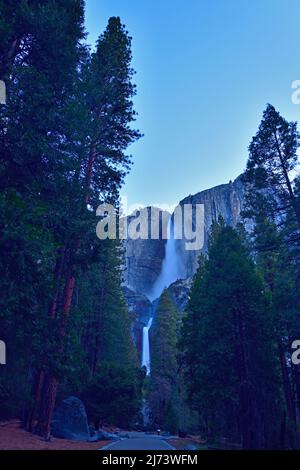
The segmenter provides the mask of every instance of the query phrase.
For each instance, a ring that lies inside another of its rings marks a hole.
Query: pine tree
[[[0,108],[0,154],[0,185],[2,189],[0,208],[2,247],[0,264],[3,271],[0,288],[5,315],[1,315],[1,326],[11,347],[16,346],[15,357],[20,356],[7,370],[4,387],[0,386],[0,393],[5,399],[15,389],[20,403],[17,414],[22,407],[26,411],[28,426],[48,439],[50,432],[50,422],[59,383],[75,381],[77,371],[76,358],[82,354],[79,331],[84,322],[84,311],[79,311],[74,294],[80,286],[75,283],[90,272],[92,278],[93,265],[100,261],[103,246],[95,235],[95,217],[90,208],[95,209],[100,202],[115,202],[130,161],[125,149],[141,134],[130,127],[135,115],[132,100],[135,90],[132,80],[130,38],[118,18],[111,19],[107,29],[99,40],[96,53],[90,56],[88,48],[83,45],[83,2],[79,0],[55,0],[0,2],[0,73],[7,83],[8,105]],[[128,316],[120,291],[119,267],[114,262],[113,271],[116,302],[122,312],[120,326],[126,329]],[[134,356],[130,339],[126,332],[123,339],[125,353]],[[33,380],[35,398],[29,413],[30,390]],[[12,379],[20,371],[20,384]],[[111,307],[111,317],[116,318],[116,312]],[[14,332],[18,331],[18,342],[14,338]]]
[[[83,81],[87,86],[84,95],[80,100],[87,107],[89,119],[83,146],[80,175],[83,174],[83,191],[79,192],[84,196],[78,203],[81,218],[87,213],[86,203],[95,208],[102,198],[106,198],[106,202],[115,201],[124,176],[124,169],[128,168],[129,160],[125,153],[128,145],[133,142],[140,136],[139,132],[132,129],[130,125],[135,116],[131,99],[135,92],[135,88],[131,81],[133,72],[130,67],[131,55],[131,40],[119,18],[111,18],[105,32],[99,39],[96,52],[87,67],[83,67]],[[59,256],[57,263],[58,267],[67,250],[67,260],[65,266],[64,286],[61,312],[56,311],[57,304],[54,300],[54,308],[51,309],[53,318],[60,315],[62,319],[61,336],[63,341],[71,308],[78,266],[77,260],[79,255],[83,256],[81,234],[82,222],[72,232],[67,234],[67,240],[71,235],[74,241],[63,247],[64,254]],[[43,382],[43,389],[42,396],[38,393],[37,400],[41,403],[37,428],[39,433],[48,437],[50,432],[50,422],[58,386],[58,379],[50,370]]]
[[[257,272],[238,233],[222,223],[214,227],[207,262],[199,268],[192,289],[184,331],[184,344],[187,385],[193,407],[198,411],[203,429],[209,439],[214,440],[219,437],[228,437],[231,441],[240,440],[243,448],[258,448],[272,445],[272,435],[275,430],[272,415],[280,398],[276,383],[276,367],[274,359],[274,331],[267,298],[262,281]]]
[[[121,289],[122,275],[121,266],[124,264],[122,260],[123,253],[118,241],[112,240],[102,240],[100,255],[97,263],[83,275],[79,281],[78,302],[77,309],[84,312],[83,340],[82,344],[85,357],[82,362],[86,365],[86,380],[81,388],[80,393],[87,407],[87,412],[90,420],[94,421],[98,424],[105,423],[118,426],[129,427],[138,414],[141,403],[142,372],[139,367],[136,349],[133,342],[131,327],[131,318]]]
[[[65,187],[70,168],[69,157],[70,147],[66,144],[65,133],[69,123],[64,120],[64,114],[81,55],[82,48],[79,43],[83,36],[83,1],[71,1],[34,1],[0,2],[1,19],[0,24],[1,45],[0,62],[1,78],[5,79],[8,97],[7,106],[0,107],[0,144],[1,228],[1,267],[3,274],[1,281],[3,312],[1,320],[1,330],[6,332],[8,345],[14,352],[14,359],[6,370],[11,379],[5,383],[14,382],[13,377],[19,377],[18,386],[12,386],[11,391],[19,389],[19,397],[28,395],[33,370],[37,364],[37,355],[42,356],[49,335],[42,335],[41,331],[47,331],[47,314],[53,289],[52,271],[58,243],[52,228],[56,224],[60,224],[61,209],[55,213],[55,205],[63,207],[61,184],[63,180]],[[22,404],[16,399],[16,407],[18,412]]]
[[[153,423],[155,426],[175,432],[178,428],[178,384],[177,375],[178,371],[177,352],[178,328],[178,312],[172,301],[169,291],[165,289],[160,297],[159,304],[157,308],[151,336],[151,348],[152,352],[151,361],[151,389],[149,399]]]
[[[84,341],[85,346],[87,350],[89,366],[92,378],[102,363],[107,362],[116,364],[120,366],[129,366],[138,367],[137,356],[131,333],[131,320],[121,287],[122,281],[122,251],[118,241],[112,240],[103,240],[99,260],[87,274],[88,278],[88,282],[91,288],[90,294],[83,295],[82,301],[79,297],[79,308],[84,309],[87,295],[91,295],[94,300],[89,313],[86,317],[86,331]]]
[[[288,363],[290,352],[291,339],[296,332],[294,329],[296,314],[295,302],[293,300],[297,276],[295,268],[297,264],[297,248],[300,227],[299,220],[299,199],[297,195],[297,180],[292,181],[292,173],[296,168],[298,162],[297,153],[299,146],[299,136],[296,123],[287,123],[272,106],[268,105],[257,133],[249,147],[250,154],[244,179],[247,184],[246,201],[244,217],[253,219],[254,225],[251,235],[252,240],[253,254],[265,280],[270,293],[277,343],[277,353],[281,371],[281,379],[285,400],[285,409],[282,416],[282,425],[281,446],[295,447],[297,430],[295,384],[293,370]]]
[[[87,197],[90,204],[98,206],[99,200],[99,194],[107,199],[106,186],[112,187],[113,195],[118,191],[131,164],[131,157],[125,154],[127,147],[141,137],[141,133],[131,127],[131,123],[135,121],[136,115],[132,99],[136,92],[136,88],[132,81],[134,71],[131,67],[132,54],[131,49],[131,39],[121,22],[119,17],[111,17],[109,21],[106,30],[98,39],[96,52],[92,56],[83,76],[86,101],[86,105],[89,110],[90,120],[90,133],[86,136],[88,151],[87,159],[84,163],[84,172],[86,179]]]
[[[300,145],[299,134],[297,130],[297,124],[294,122],[287,122],[275,109],[272,105],[268,104],[263,116],[258,132],[253,138],[249,148],[249,157],[246,171],[244,175],[244,181],[250,185],[247,195],[248,203],[248,214],[251,218],[257,214],[261,214],[262,210],[270,217],[277,222],[280,222],[287,212],[288,208],[292,209],[299,228],[300,228],[300,209],[299,202],[296,198],[292,180],[291,173],[296,167],[298,163],[297,151]]]
[[[72,43],[83,38],[83,24],[84,2],[79,0],[1,0],[0,5],[0,79],[8,80],[14,66],[31,66],[37,59],[41,61],[41,69],[48,70],[47,60],[52,63],[52,71],[47,70],[47,75],[55,78],[62,86],[64,79],[64,74],[68,66],[72,67],[76,53]]]

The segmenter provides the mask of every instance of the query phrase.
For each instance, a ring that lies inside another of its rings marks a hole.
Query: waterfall
[[[154,284],[149,294],[148,293],[148,298],[152,301],[159,297],[164,289],[178,279],[184,277],[181,272],[179,264],[179,259],[176,250],[176,241],[174,238],[174,232],[173,219],[174,218],[170,217],[168,223],[168,236],[166,244],[164,261],[163,259],[161,272]]]
[[[151,317],[148,322],[147,326],[143,327],[143,332],[142,353],[142,367],[146,367],[147,375],[151,374],[150,373],[150,352],[149,335],[149,331],[151,327],[153,318]]]
[[[165,255],[162,265],[161,273],[160,274],[153,286],[150,293],[148,294],[148,298],[152,301],[158,298],[166,286],[167,287],[173,282],[183,277],[180,268],[178,256],[176,250],[176,241],[174,237],[173,217],[170,217],[168,223],[168,237],[166,242]],[[153,318],[151,317],[148,322],[147,326],[143,327],[142,350],[142,367],[146,367],[148,376],[150,373],[150,356],[149,333],[152,323]]]

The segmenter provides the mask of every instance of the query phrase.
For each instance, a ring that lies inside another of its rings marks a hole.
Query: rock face
[[[191,277],[195,274],[197,267],[199,254],[206,251],[209,238],[210,229],[213,222],[218,220],[219,216],[223,218],[226,225],[235,227],[241,220],[241,213],[243,206],[245,191],[245,187],[239,176],[234,182],[230,182],[198,193],[192,196],[188,196],[180,202],[180,205],[189,204],[195,205],[200,204],[204,204],[204,244],[202,250],[185,250],[185,239],[177,240],[177,249],[180,262],[185,271],[185,278]]]
[[[150,317],[151,317],[153,308],[152,304],[148,298],[145,295],[137,293],[125,286],[124,286],[123,290],[125,298],[127,302],[128,307],[132,317],[132,334],[139,353],[141,356],[142,348],[142,337],[143,327],[147,325]]]
[[[188,278],[194,275],[197,268],[199,253],[207,250],[207,245],[210,229],[212,222],[217,220],[221,215],[227,225],[234,226],[240,221],[241,212],[243,205],[245,188],[239,176],[235,181],[202,191],[194,195],[188,196],[179,203],[182,207],[183,204],[204,204],[204,245],[202,249],[198,251],[189,251],[185,249],[185,240],[177,240],[176,247],[181,266],[183,266],[184,278]],[[160,238],[156,240],[151,239],[145,240],[126,240],[126,261],[125,284],[133,291],[147,295],[160,273],[165,253],[166,240],[161,238],[162,226],[160,226]],[[149,212],[150,208],[145,209]]]
[[[127,303],[129,310],[134,318],[138,314],[140,322],[142,326],[146,326],[148,322],[152,312],[152,305],[149,299],[144,295],[136,292],[125,286],[123,290]]]
[[[171,284],[168,288],[169,292],[170,292],[173,302],[178,309],[180,311],[184,311],[187,305],[189,299],[189,295],[192,283],[192,278],[190,277],[191,278],[177,280],[177,281]]]
[[[87,441],[90,439],[90,435],[86,411],[83,402],[76,397],[71,396],[60,403],[55,409],[51,425],[52,435],[55,437],[81,441]]]
[[[142,348],[143,327],[147,325],[149,318],[154,317],[154,323],[159,299],[155,299],[152,303],[147,297],[151,292],[153,286],[161,273],[166,251],[167,242],[166,238],[168,221],[171,215],[158,209],[148,207],[128,218],[128,222],[135,221],[142,214],[147,215],[146,219],[151,222],[141,231],[145,236],[135,240],[128,238],[125,243],[126,265],[124,280],[124,292],[132,317],[132,334],[141,358]],[[197,270],[199,254],[207,250],[210,229],[213,222],[221,216],[227,225],[234,226],[241,221],[241,215],[245,194],[245,187],[239,176],[235,181],[212,188],[187,197],[180,201],[179,205],[189,204],[193,206],[200,204],[204,204],[203,247],[199,250],[186,250],[186,240],[175,240],[175,249],[176,257],[179,264],[178,276],[182,277],[171,284],[168,288],[174,303],[180,311],[184,311],[188,301],[193,276]],[[154,224],[157,235],[156,239],[149,237]],[[193,230],[195,230],[195,211],[192,217]],[[150,331],[150,349],[152,338],[152,327]],[[167,257],[163,268],[167,263]],[[171,259],[175,260],[173,254]]]

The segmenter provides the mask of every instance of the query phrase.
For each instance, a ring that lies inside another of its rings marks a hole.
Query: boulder
[[[101,430],[100,429],[97,433],[98,440],[120,440],[120,437],[115,434],[111,433]]]
[[[115,441],[120,440],[120,437],[117,435],[116,434],[107,432],[102,430],[97,430],[99,431],[95,431],[95,433],[91,434],[90,439],[89,437],[89,442],[106,441]]]
[[[64,400],[55,408],[51,425],[52,435],[55,437],[81,441],[89,441],[90,435],[86,411],[83,403],[78,397],[71,396]]]

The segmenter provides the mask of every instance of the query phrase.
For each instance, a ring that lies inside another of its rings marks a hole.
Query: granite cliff
[[[210,229],[212,222],[217,220],[221,215],[227,224],[234,227],[241,219],[241,212],[243,205],[244,195],[245,189],[240,176],[235,181],[220,185],[200,192],[194,195],[190,195],[180,201],[179,205],[190,204],[204,204],[204,244],[202,249],[198,251],[194,250],[189,251],[185,249],[185,240],[176,240],[177,250],[178,255],[182,268],[183,278],[189,278],[194,275],[197,268],[197,262],[199,253],[207,250],[207,245]],[[160,273],[165,254],[166,244],[166,240],[161,237],[162,227],[160,220],[159,235],[159,239],[140,239],[134,240],[128,239],[126,242],[126,267],[124,279],[125,285],[132,290],[140,294],[146,295],[150,292],[152,287]],[[149,211],[149,208],[144,209]]]
[[[127,219],[129,224],[132,220],[139,228],[141,238],[135,240],[128,238],[125,243],[125,252],[126,264],[124,272],[124,292],[132,318],[132,334],[139,353],[142,358],[142,345],[143,329],[147,324],[150,317],[155,317],[160,293],[162,286],[161,280],[170,256],[166,236],[172,215],[157,208],[148,207],[139,210]],[[179,311],[183,311],[187,304],[193,276],[197,268],[199,253],[207,251],[209,234],[212,223],[222,216],[226,224],[234,226],[241,221],[241,215],[245,194],[245,188],[240,176],[235,181],[217,186],[186,197],[178,203],[182,207],[186,204],[194,205],[199,204],[204,204],[203,235],[203,247],[197,251],[193,250],[189,251],[185,249],[186,240],[173,240],[172,261],[175,255],[180,266],[178,270],[180,274],[179,279],[175,278],[167,287],[175,304]],[[146,227],[142,228],[137,219],[142,215],[146,215],[149,222]],[[156,238],[150,237],[153,226],[155,228]],[[195,211],[191,217],[195,230]],[[152,296],[156,291],[159,284],[158,295]]]

